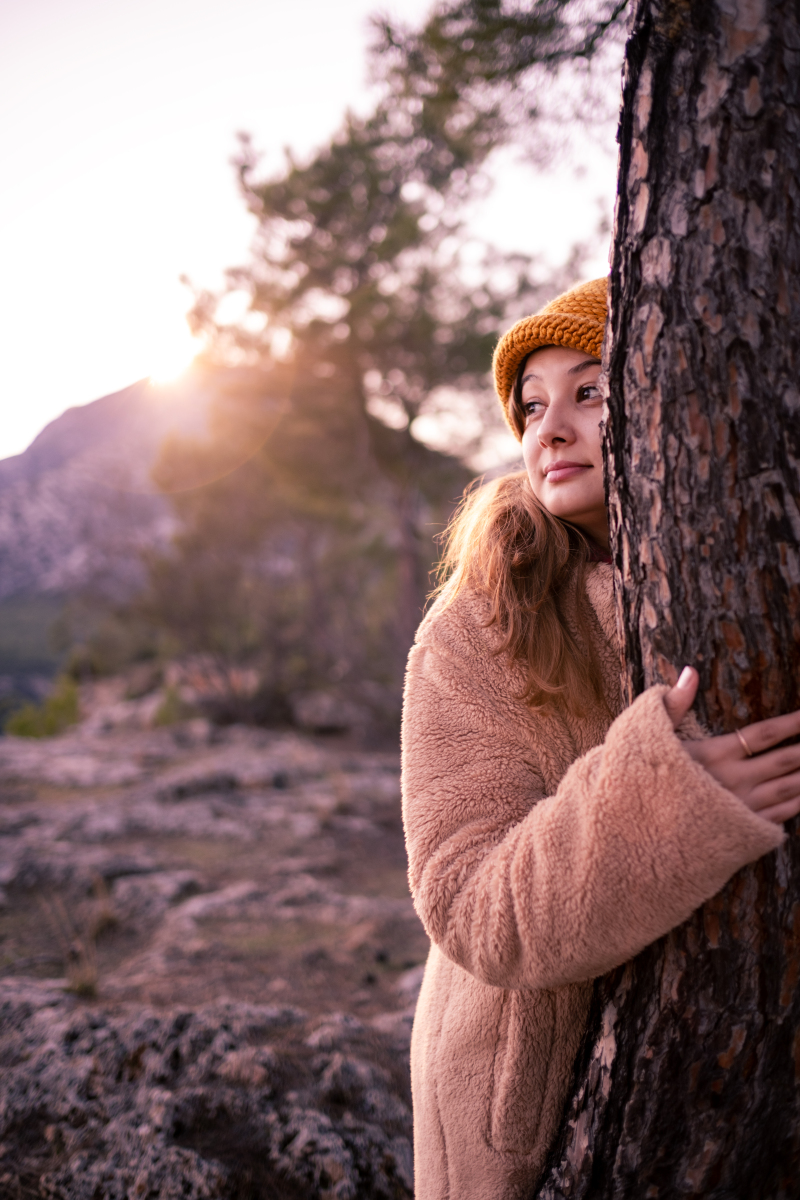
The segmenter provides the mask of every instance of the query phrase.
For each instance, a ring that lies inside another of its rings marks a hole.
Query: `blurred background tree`
[[[609,76],[619,76],[629,0],[540,0],[531,4],[510,4],[497,0],[466,0],[435,5],[421,29],[410,29],[385,18],[376,18],[373,57],[378,77],[384,79],[396,94],[412,100],[424,98],[430,127],[442,131],[455,123],[471,130],[485,152],[512,141],[522,148],[530,159],[540,162],[554,152],[553,126],[577,125],[584,130],[618,101],[617,89],[608,87]],[[551,86],[557,78],[568,82],[557,102]]]
[[[307,162],[297,162],[288,151],[283,172],[262,180],[252,142],[243,134],[235,164],[244,201],[259,220],[250,263],[231,270],[223,294],[198,293],[191,320],[208,342],[206,369],[219,380],[210,439],[205,443],[174,440],[164,448],[154,477],[172,497],[182,525],[170,552],[149,557],[149,587],[137,610],[183,654],[205,655],[217,662],[257,664],[261,684],[255,693],[223,702],[226,717],[288,718],[294,696],[326,688],[395,725],[405,657],[422,612],[436,550],[434,543],[470,478],[481,446],[502,428],[488,378],[492,349],[502,327],[581,277],[582,246],[556,273],[523,255],[502,254],[465,236],[462,212],[487,184],[485,164],[492,151],[514,139],[540,158],[547,152],[546,113],[535,94],[566,65],[589,62],[619,33],[623,4],[582,5],[573,0],[544,0],[527,10],[480,2],[437,7],[421,30],[404,30],[376,18],[372,61],[379,97],[371,116],[347,114],[337,135]],[[188,491],[180,484],[202,461],[215,482]],[[444,428],[436,449],[421,443],[422,432]],[[244,448],[233,471],[223,461],[233,443]]]

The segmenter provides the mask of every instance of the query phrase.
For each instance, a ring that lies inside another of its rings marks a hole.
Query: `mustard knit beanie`
[[[502,337],[495,350],[493,358],[493,370],[495,387],[507,420],[519,441],[519,435],[509,418],[509,403],[516,373],[522,361],[533,351],[544,346],[563,346],[580,350],[600,358],[607,312],[607,279],[603,277],[580,285],[552,300],[535,315],[521,319]]]

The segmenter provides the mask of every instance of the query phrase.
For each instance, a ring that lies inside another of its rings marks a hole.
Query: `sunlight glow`
[[[154,367],[149,376],[150,381],[157,385],[167,384],[179,378],[191,365],[202,349],[201,342],[192,336],[185,324],[164,337],[163,343],[156,348],[154,358]]]
[[[228,286],[227,266],[246,262],[258,219],[243,203],[230,163],[236,129],[252,130],[264,179],[283,169],[285,145],[302,159],[332,136],[349,106],[366,118],[376,95],[364,81],[366,29],[375,0],[306,1],[300,8],[253,0],[141,0],[137,5],[89,0],[17,2],[3,5],[3,36],[0,40],[0,157],[5,173],[0,195],[1,328],[3,332],[2,421],[0,425],[0,458],[21,453],[40,430],[64,410],[115,392],[148,375],[159,381],[179,375],[198,351],[184,325],[190,299],[177,280],[188,275],[196,288],[217,292]],[[468,230],[507,251],[531,251],[549,264],[560,265],[574,243],[597,244],[592,196],[603,196],[603,213],[611,214],[617,184],[612,119],[594,154],[590,139],[581,139],[582,178],[576,180],[569,155],[557,169],[531,171],[510,148],[493,156],[487,174],[499,184],[465,213]],[[264,328],[263,314],[248,313],[240,295],[237,316],[281,360],[292,352],[289,330]],[[390,0],[393,15],[412,26],[421,23],[432,0]],[[606,235],[598,242],[596,260],[582,262],[583,278],[605,273]],[[334,337],[345,342],[348,326],[337,311],[330,314]],[[46,311],[60,314],[55,322],[44,317],[41,279],[48,279]],[[417,183],[407,180],[403,190],[410,202],[420,198]],[[380,282],[387,293],[399,280],[391,274]]]

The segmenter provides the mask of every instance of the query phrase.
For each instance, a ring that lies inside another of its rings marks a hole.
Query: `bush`
[[[11,716],[6,723],[5,729],[8,733],[23,737],[44,737],[56,735],[71,724],[76,724],[80,717],[78,688],[74,680],[67,677],[60,677],[51,695],[41,705],[29,704],[25,705]]]
[[[130,608],[98,613],[76,603],[71,614],[71,623],[65,620],[59,632],[60,649],[66,653],[65,673],[78,681],[118,674],[133,664],[155,662],[161,648],[157,641],[157,633]]]
[[[163,699],[153,718],[153,724],[157,727],[171,725],[196,715],[196,711],[183,701],[177,688],[169,685],[164,692]]]

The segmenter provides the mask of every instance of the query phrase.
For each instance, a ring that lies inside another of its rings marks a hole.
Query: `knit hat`
[[[519,320],[501,339],[494,352],[493,367],[495,387],[507,420],[519,440],[519,435],[509,418],[509,403],[516,374],[521,362],[533,351],[544,346],[563,346],[580,350],[600,358],[607,312],[607,279],[603,277],[580,285],[550,301],[539,313]]]

